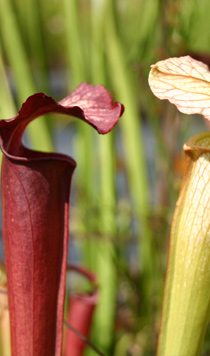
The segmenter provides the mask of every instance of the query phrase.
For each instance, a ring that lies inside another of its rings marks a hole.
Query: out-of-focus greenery
[[[73,119],[67,122],[62,116],[36,121],[33,127],[29,127],[27,141],[34,149],[51,150],[61,132],[71,132],[65,151],[72,153],[78,164],[73,185],[70,227],[71,238],[80,256],[80,261],[97,272],[101,298],[95,316],[91,339],[94,344],[108,355],[122,356],[127,355],[155,355],[160,318],[171,219],[183,172],[183,156],[181,147],[189,136],[205,129],[201,117],[188,118],[178,113],[170,104],[158,101],[151,93],[147,83],[150,65],[161,59],[189,54],[210,63],[209,0],[44,0],[0,0],[0,118],[12,117],[30,94],[42,91],[58,100],[65,96],[82,81],[97,84],[104,84],[113,94],[114,99],[122,102],[125,106],[125,113],[112,133],[104,137],[99,136],[91,129]],[[203,352],[210,352],[210,345],[207,337]],[[93,355],[93,351],[87,350],[87,355]]]

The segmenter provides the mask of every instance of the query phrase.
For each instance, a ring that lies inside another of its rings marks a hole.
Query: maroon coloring
[[[77,266],[70,265],[68,269],[76,271],[83,275],[88,279],[89,279],[94,289],[92,293],[90,294],[85,293],[81,294],[71,294],[69,298],[68,309],[68,324],[72,327],[87,339],[90,334],[91,327],[94,311],[97,303],[98,297],[98,292],[96,284],[96,276],[85,269],[81,267]],[[80,337],[71,329],[67,329],[66,331],[64,356],[82,356],[85,348],[87,346],[84,340]]]
[[[28,98],[21,108],[17,116],[12,119],[0,121],[0,145],[4,154],[2,166],[1,190],[2,194],[2,209],[3,237],[6,269],[8,280],[9,306],[10,309],[12,356],[61,356],[62,350],[63,328],[63,313],[67,257],[68,243],[69,198],[71,178],[76,165],[75,161],[66,155],[33,151],[24,147],[21,141],[25,128],[28,123],[39,116],[49,113],[61,113],[75,116],[87,122],[97,129],[99,133],[106,133],[114,127],[123,111],[123,106],[117,102],[112,105],[111,97],[104,87],[89,85],[83,82],[72,94],[58,103],[51,98],[42,93],[35,94]]]

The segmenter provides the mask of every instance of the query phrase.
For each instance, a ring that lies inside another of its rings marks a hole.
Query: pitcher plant
[[[172,224],[166,280],[157,355],[162,356],[174,355],[179,356],[197,356],[201,354],[204,337],[210,317],[210,195],[210,132],[205,132],[192,137],[184,144],[185,160],[185,169],[179,197],[176,206]],[[159,62],[153,65],[149,77],[149,83],[152,91],[159,99],[167,99],[172,103],[176,105],[180,112],[187,114],[202,114],[208,121],[210,117],[210,73],[206,64],[187,56],[178,58],[170,58]]]
[[[0,121],[0,145],[3,152],[1,179],[2,210],[3,238],[6,270],[8,282],[8,289],[11,331],[12,356],[44,356],[48,355],[61,356],[62,352],[63,328],[63,317],[68,241],[69,199],[71,180],[76,164],[73,159],[63,154],[45,153],[31,150],[22,145],[22,136],[27,125],[33,120],[42,115],[50,113],[64,114],[74,116],[93,126],[99,133],[104,134],[112,130],[123,112],[123,106],[117,102],[112,103],[110,95],[102,85],[94,86],[82,82],[73,93],[59,102],[42,93],[31,95],[22,106],[17,116],[11,119]]]

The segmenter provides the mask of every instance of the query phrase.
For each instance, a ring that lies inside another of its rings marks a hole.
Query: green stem
[[[94,146],[94,133],[91,127],[88,126],[81,122],[77,123],[78,130],[76,140],[76,149],[78,166],[77,169],[78,183],[81,199],[79,199],[80,209],[82,213],[85,233],[91,233],[92,229],[91,215],[94,204],[95,189],[94,178],[94,162],[93,158]],[[69,85],[71,89],[84,81],[87,81],[88,73],[85,64],[87,59],[85,56],[85,52],[83,44],[83,39],[81,33],[78,2],[75,0],[63,0],[64,13],[66,26],[66,33],[65,31],[66,38],[67,60],[70,69],[69,74]],[[95,269],[95,250],[94,241],[89,240],[85,243],[84,252],[84,259],[87,266],[91,269]]]
[[[129,69],[125,60],[125,55],[116,31],[113,10],[113,1],[107,0],[106,31],[107,55],[114,87],[118,100],[124,103],[126,109],[120,123],[122,129],[127,170],[129,182],[130,193],[141,225],[140,228],[141,237],[139,240],[139,252],[142,275],[144,286],[144,302],[148,307],[150,299],[152,291],[152,283],[153,269],[151,232],[148,221],[149,207],[149,189],[144,150],[143,138],[141,122],[137,109],[136,98],[136,94],[133,89],[135,88]]]
[[[78,15],[79,11],[78,6],[78,2],[75,0],[63,0],[64,15],[65,19],[66,29],[65,33],[66,39],[67,61],[70,69],[68,75],[69,73],[69,84],[71,89],[78,85],[82,81],[87,80],[87,75],[85,65],[84,53],[84,49],[82,45],[82,37],[80,32],[79,19]]]
[[[0,54],[0,79],[1,77],[0,84],[0,111],[1,119],[11,118],[15,116],[16,112],[16,109],[12,94],[10,88],[10,87],[4,65],[1,53]]]
[[[102,236],[96,243],[96,268],[100,293],[100,298],[94,318],[93,334],[93,342],[99,346],[105,353],[110,353],[110,349],[113,341],[117,284],[117,278],[115,260],[115,247],[109,236],[114,236],[116,231],[115,219],[116,201],[114,166],[113,141],[113,133],[107,135],[98,137],[100,168],[100,182],[99,190],[100,202],[99,229]],[[105,85],[106,81],[106,77],[103,46],[103,14],[103,1],[99,6],[93,0],[91,3],[91,30],[92,48],[91,55],[91,70],[92,80],[94,84],[101,84]]]
[[[18,102],[21,103],[26,100],[29,95],[34,94],[36,90],[33,79],[31,70],[25,49],[23,45],[16,17],[12,7],[11,0],[0,0],[0,15],[1,29],[3,41],[3,47],[13,74],[14,79],[17,91]],[[35,149],[44,150],[52,150],[53,147],[51,138],[45,121],[43,120],[37,120],[28,126],[28,131],[32,144]]]

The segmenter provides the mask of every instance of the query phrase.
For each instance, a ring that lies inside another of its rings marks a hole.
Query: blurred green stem
[[[66,29],[65,33],[66,37],[66,43],[67,57],[68,67],[72,69],[68,73],[69,80],[69,85],[71,89],[77,86],[82,81],[86,80],[87,74],[85,69],[85,65],[84,52],[82,45],[82,38],[81,34],[79,30],[78,3],[76,0],[63,0],[64,13]]]
[[[14,11],[12,7],[11,0],[0,0],[0,14],[1,30],[3,42],[4,49],[7,56],[8,61],[12,69],[12,74],[14,78],[18,100],[19,104],[20,103],[24,102],[28,96],[34,94],[36,90],[33,80],[31,69],[29,63],[27,56],[22,40],[16,17]],[[41,150],[53,150],[52,142],[45,120],[37,120],[28,126],[28,130],[33,147],[33,148]]]
[[[94,162],[93,158],[94,142],[94,133],[91,127],[78,121],[77,126],[78,131],[75,142],[76,148],[78,166],[77,170],[78,182],[81,198],[79,199],[84,225],[84,232],[88,234],[91,232],[91,218],[93,203],[95,194],[94,173]],[[88,76],[85,64],[86,62],[85,53],[80,30],[81,30],[79,22],[79,3],[75,0],[63,0],[64,13],[66,26],[66,37],[67,61],[71,70],[69,73],[69,85],[71,89],[80,84],[81,82],[86,81]],[[94,241],[89,240],[85,242],[84,257],[87,267],[93,270],[95,269],[95,250]]]
[[[113,151],[113,132],[107,135],[98,137],[100,164],[100,181],[99,192],[100,200],[99,231],[101,235],[96,243],[96,268],[100,293],[99,303],[95,314],[93,332],[93,341],[104,352],[109,354],[111,350],[111,346],[113,341],[115,313],[116,300],[117,282],[115,259],[115,248],[113,242],[110,237],[115,236],[116,229],[115,220],[116,200],[114,166],[114,159],[115,155]],[[91,58],[92,80],[94,84],[106,84],[106,77],[103,46],[103,14],[104,1],[100,1],[100,5],[93,1],[91,3],[91,33],[92,45]]]
[[[1,119],[12,118],[16,113],[16,109],[12,94],[11,92],[9,83],[5,69],[1,52],[0,53],[0,79],[1,77],[0,84],[0,111]]]
[[[131,73],[125,60],[125,55],[115,27],[113,1],[107,0],[106,27],[106,33],[107,55],[114,87],[117,99],[123,103],[126,109],[123,117],[120,121],[123,135],[125,153],[127,170],[131,195],[137,214],[141,224],[141,229],[138,233],[142,236],[139,241],[139,253],[140,263],[143,281],[143,313],[150,309],[149,305],[152,291],[153,263],[152,239],[151,232],[148,221],[149,211],[149,188],[144,150],[144,146],[141,123],[137,109],[136,98],[136,94],[134,91],[135,86],[132,80]]]

